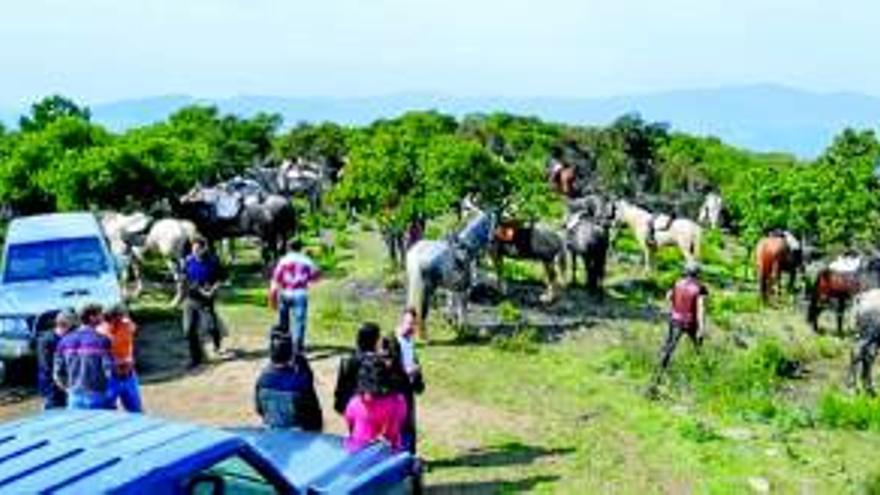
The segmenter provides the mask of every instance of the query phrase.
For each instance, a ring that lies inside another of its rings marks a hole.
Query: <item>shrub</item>
[[[497,349],[506,352],[525,354],[534,354],[538,353],[540,349],[539,344],[541,340],[539,332],[533,328],[522,328],[507,336],[497,336],[492,339],[492,346]]]
[[[880,430],[880,399],[863,396],[848,397],[835,390],[830,390],[823,394],[818,403],[818,419],[821,424],[830,428],[839,428],[863,430]]]

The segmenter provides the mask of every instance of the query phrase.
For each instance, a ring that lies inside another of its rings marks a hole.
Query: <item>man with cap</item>
[[[66,407],[67,399],[66,392],[53,380],[54,370],[54,359],[56,350],[61,339],[73,328],[77,326],[78,320],[76,313],[71,309],[66,309],[61,311],[56,315],[54,328],[41,333],[37,342],[38,382],[39,391],[44,400],[44,409],[62,408]]]
[[[679,279],[667,295],[671,308],[667,337],[661,349],[660,361],[652,382],[652,389],[655,389],[668,365],[682,335],[688,335],[695,348],[699,349],[706,331],[705,310],[705,300],[708,295],[708,291],[705,285],[699,280],[700,268],[696,262],[688,261],[685,266],[683,277]]]

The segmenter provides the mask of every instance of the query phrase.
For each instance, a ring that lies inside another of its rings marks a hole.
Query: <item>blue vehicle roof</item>
[[[366,491],[373,487],[393,485],[412,475],[413,459],[409,454],[392,452],[384,444],[374,444],[352,455],[344,450],[341,437],[286,430],[245,429],[228,431],[166,420],[144,415],[107,411],[74,411],[58,410],[0,425],[0,493],[56,493],[60,494],[141,493],[150,485],[195,472],[231,455],[248,452],[284,480],[286,489],[314,493],[356,493]]]
[[[75,212],[73,213],[56,213],[44,214],[15,218],[10,222],[6,236],[7,243],[23,243],[38,242],[53,239],[77,238],[103,235],[102,229],[94,214],[87,212]]]

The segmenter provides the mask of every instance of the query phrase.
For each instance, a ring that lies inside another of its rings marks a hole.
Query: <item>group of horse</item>
[[[614,199],[598,194],[575,194],[571,183],[576,179],[576,174],[565,175],[567,168],[557,169],[551,167],[549,173],[551,183],[567,200],[567,211],[561,228],[548,225],[502,218],[502,212],[479,208],[468,200],[463,210],[472,212],[470,221],[460,230],[452,233],[442,240],[422,240],[414,243],[406,253],[409,306],[416,310],[418,325],[424,330],[431,295],[440,287],[451,292],[449,300],[453,323],[459,325],[463,324],[469,290],[472,286],[478,262],[484,253],[492,261],[498,286],[502,293],[507,292],[502,272],[504,258],[537,261],[544,266],[546,288],[539,298],[542,303],[552,303],[560,297],[566,272],[570,271],[570,286],[577,285],[578,260],[584,265],[587,292],[601,298],[607,259],[613,236],[620,226],[631,230],[642,251],[645,271],[652,271],[657,250],[667,246],[677,247],[686,260],[699,260],[702,228],[698,221],[666,214],[658,214],[625,199]],[[699,216],[708,226],[717,226],[722,206],[718,195],[708,195]]]
[[[802,242],[788,231],[773,231],[760,240],[755,249],[755,259],[761,297],[765,303],[772,302],[781,292],[780,287],[783,277],[787,277],[788,292],[795,292],[797,277],[801,276],[807,301],[806,319],[816,333],[820,332],[819,318],[824,309],[831,307],[836,311],[836,328],[839,335],[843,333],[845,312],[859,296],[880,287],[880,253],[860,253],[852,251],[840,255],[828,261],[811,261]],[[863,305],[856,305],[867,310],[876,309]]]
[[[279,167],[255,166],[242,175],[211,186],[198,185],[179,198],[171,197],[149,212],[103,212],[100,217],[112,251],[123,263],[123,284],[127,291],[133,277],[134,288],[133,295],[139,294],[143,286],[142,267],[145,255],[154,254],[163,257],[172,276],[177,279],[179,268],[178,263],[196,237],[204,237],[213,247],[222,241],[227,241],[232,256],[232,241],[242,238],[253,238],[259,241],[263,261],[266,266],[282,254],[298,226],[298,216],[291,199],[295,197],[304,197],[312,208],[319,209],[321,196],[329,179],[321,164],[311,162],[286,160]]]

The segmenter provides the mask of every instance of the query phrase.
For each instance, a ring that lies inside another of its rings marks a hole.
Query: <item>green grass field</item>
[[[658,273],[642,276],[631,241],[619,238],[607,283],[608,295],[602,304],[569,290],[564,303],[585,313],[583,324],[560,332],[521,325],[512,333],[482,338],[456,335],[437,311],[431,317],[432,341],[419,347],[428,389],[419,402],[420,446],[430,468],[426,479],[431,493],[610,493],[615,494],[880,493],[880,400],[855,398],[842,388],[851,339],[812,335],[793,297],[773,309],[761,308],[746,271],[744,251],[729,240],[711,239],[705,254],[705,272],[711,286],[710,340],[699,355],[683,340],[658,399],[650,400],[645,393],[664,332],[662,296],[676,276],[678,261],[672,253],[660,256]],[[185,370],[186,351],[165,295],[152,293],[135,307],[135,314],[145,325],[139,342],[146,406],[154,414],[225,426],[257,423],[250,401],[252,382],[265,358],[265,333],[274,316],[266,309],[264,283],[247,265],[254,253],[245,253],[244,266],[237,269],[233,286],[224,290],[221,311],[229,325],[236,355],[195,374]],[[311,355],[329,431],[343,432],[343,424],[330,408],[337,361],[352,343],[357,324],[372,319],[391,332],[403,307],[402,277],[387,268],[377,234],[354,228],[335,239],[339,249],[319,257],[331,267],[327,278],[314,288],[310,311]],[[511,299],[492,309],[499,319],[520,320],[522,313],[544,311]],[[540,270],[528,264],[513,263],[506,271],[525,281],[540,276]],[[4,418],[36,410],[36,401],[28,398],[19,405],[0,405]]]

